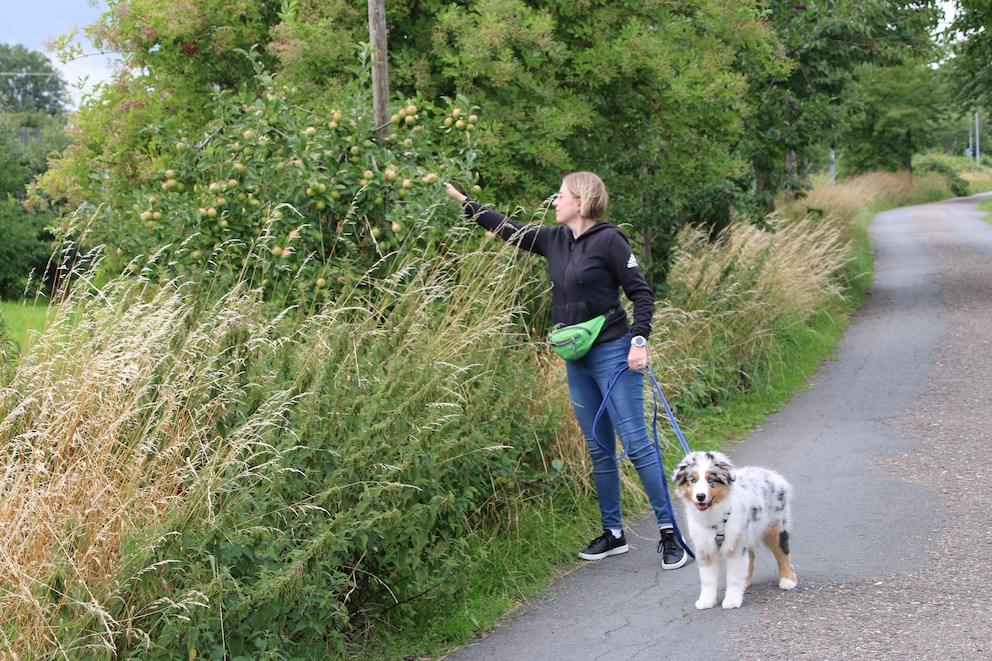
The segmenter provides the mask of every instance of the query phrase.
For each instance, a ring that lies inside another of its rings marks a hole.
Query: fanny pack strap
[[[605,316],[607,322],[609,322],[614,313],[618,312],[623,310],[622,305],[617,305],[602,314]]]

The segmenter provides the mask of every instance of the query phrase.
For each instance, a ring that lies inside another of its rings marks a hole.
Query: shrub
[[[943,177],[954,196],[965,196],[969,194],[969,186],[967,181],[961,174],[955,162],[957,159],[950,158],[940,154],[929,153],[931,154],[916,155],[913,159],[913,171],[938,173]]]
[[[11,300],[23,296],[29,280],[33,272],[35,279],[45,272],[47,262],[52,252],[52,238],[45,228],[52,220],[50,215],[42,213],[33,213],[26,210],[12,197],[0,202],[0,233],[3,237],[0,247],[0,299]]]

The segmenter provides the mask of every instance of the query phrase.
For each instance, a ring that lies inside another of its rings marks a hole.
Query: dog
[[[728,457],[721,452],[690,452],[673,470],[672,478],[679,495],[684,499],[689,536],[695,548],[701,587],[695,606],[699,611],[716,606],[721,564],[726,566],[726,589],[722,607],[728,609],[740,607],[753,574],[755,547],[761,542],[772,551],[778,564],[779,587],[784,590],[794,589],[798,583],[789,555],[789,533],[792,487],[786,479],[774,471],[752,466],[735,468]]]

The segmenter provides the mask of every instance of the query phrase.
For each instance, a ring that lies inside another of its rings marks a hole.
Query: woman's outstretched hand
[[[467,196],[459,191],[451,184],[446,182],[445,184],[447,196],[448,196],[450,200],[457,202],[463,202]]]

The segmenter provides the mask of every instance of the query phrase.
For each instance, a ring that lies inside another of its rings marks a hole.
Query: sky
[[[28,49],[47,55],[55,68],[61,71],[73,98],[73,107],[79,102],[80,92],[75,86],[84,77],[89,77],[89,82],[84,89],[90,89],[94,82],[109,80],[113,56],[98,54],[82,33],[82,28],[100,17],[107,9],[106,0],[4,0],[0,16],[0,43],[11,45],[21,44]],[[91,55],[61,66],[53,54],[47,52],[45,42],[70,31],[74,28],[78,28],[79,35],[77,39],[83,42],[85,52]]]

